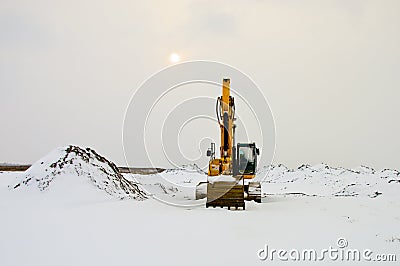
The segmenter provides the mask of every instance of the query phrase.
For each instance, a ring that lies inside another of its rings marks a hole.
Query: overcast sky
[[[269,101],[276,123],[276,154],[274,163],[283,163],[294,168],[303,163],[314,164],[324,162],[334,166],[354,167],[361,164],[379,168],[399,168],[400,137],[400,29],[400,1],[369,1],[365,0],[321,1],[78,1],[38,1],[2,0],[0,4],[0,109],[2,120],[0,138],[0,162],[34,162],[55,147],[72,143],[92,147],[118,164],[124,164],[122,144],[122,125],[125,111],[132,93],[151,74],[171,64],[168,59],[172,52],[178,53],[183,60],[215,60],[234,66],[250,76],[259,86]],[[204,129],[204,135],[208,134],[208,129]]]

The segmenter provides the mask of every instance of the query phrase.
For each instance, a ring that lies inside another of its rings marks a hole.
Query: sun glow
[[[180,56],[176,53],[172,53],[169,58],[171,63],[176,63],[180,61]]]

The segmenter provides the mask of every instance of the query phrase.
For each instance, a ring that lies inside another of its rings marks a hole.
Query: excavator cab
[[[257,164],[257,155],[259,155],[259,150],[254,143],[238,143],[236,149],[234,152],[235,157],[233,161],[234,176],[241,176],[246,179],[250,179],[254,177],[256,172]]]

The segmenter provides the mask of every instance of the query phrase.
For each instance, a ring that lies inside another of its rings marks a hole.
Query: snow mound
[[[263,191],[267,194],[302,194],[314,196],[328,196],[343,197],[366,196],[372,198],[378,197],[383,194],[398,194],[400,187],[400,172],[396,170],[386,169],[378,171],[366,166],[362,166],[352,169],[348,169],[340,167],[331,167],[322,163],[313,166],[305,164],[295,169],[290,169],[281,164],[274,166],[272,165],[261,168],[257,173],[257,179],[263,183]]]
[[[81,179],[84,178],[90,183],[99,189],[117,198],[122,199],[130,198],[131,199],[142,200],[147,198],[145,193],[135,182],[125,179],[119,171],[116,165],[102,156],[92,149],[88,148],[84,149],[77,146],[70,145],[66,147],[57,148],[34,164],[21,176],[19,182],[12,188],[19,189],[22,187],[39,189],[41,192],[50,189],[54,183],[62,179],[68,179],[75,183],[77,177]]]
[[[166,169],[165,172],[168,173],[172,174],[175,173],[179,173],[183,171],[185,172],[189,172],[201,174],[206,174],[206,171],[201,168],[196,164],[184,164],[186,165],[182,165],[179,167],[170,169]]]

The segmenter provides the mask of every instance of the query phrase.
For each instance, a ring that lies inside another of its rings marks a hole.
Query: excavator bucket
[[[211,207],[228,207],[228,209],[233,208],[237,209],[240,208],[245,209],[244,194],[244,187],[242,183],[236,183],[235,181],[231,182],[227,181],[217,181],[212,183],[210,181],[207,185],[207,197],[206,208]]]

